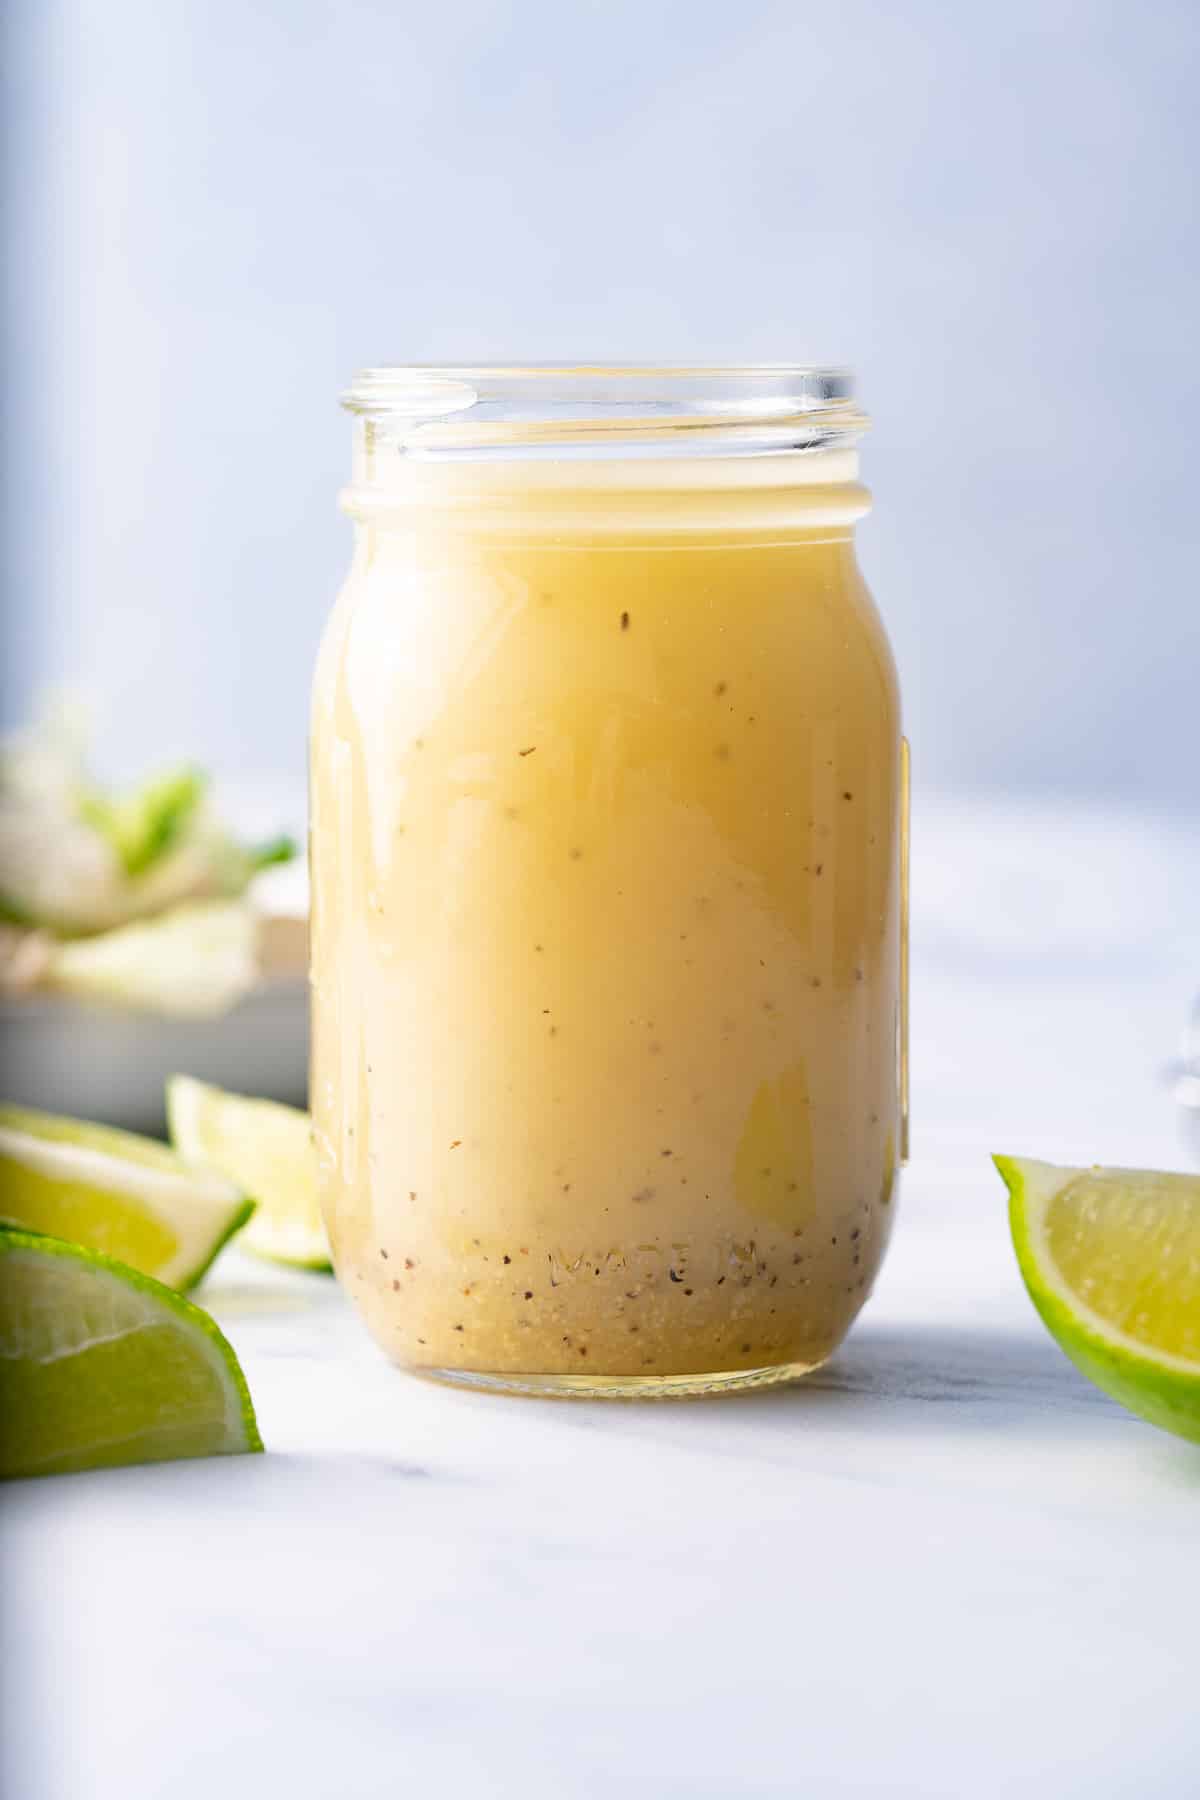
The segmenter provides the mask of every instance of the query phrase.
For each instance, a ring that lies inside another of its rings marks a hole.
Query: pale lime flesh
[[[181,1290],[196,1285],[222,1247],[250,1218],[254,1205],[228,1177],[189,1162],[164,1145],[125,1131],[24,1108],[0,1105],[0,1223],[87,1245]]]
[[[995,1162],[1009,1189],[1011,1230],[1021,1272],[1036,1308],[1061,1347],[1082,1372],[1132,1412],[1180,1436],[1200,1442],[1200,1177],[1135,1170],[1056,1166],[1031,1159],[997,1156]]]
[[[189,1160],[207,1163],[233,1181],[255,1201],[257,1210],[242,1239],[243,1247],[269,1260],[326,1272],[332,1265],[318,1198],[317,1167],[309,1114],[292,1107],[229,1093],[179,1074],[167,1084],[167,1113],[172,1142]]]

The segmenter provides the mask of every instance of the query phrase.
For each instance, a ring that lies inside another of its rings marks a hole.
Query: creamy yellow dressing
[[[720,1375],[797,1373],[829,1356],[869,1292],[888,1236],[899,1146],[900,737],[896,677],[885,633],[855,563],[852,528],[865,503],[846,454],[706,463],[391,465],[373,462],[369,450],[347,502],[359,519],[356,558],[322,646],[315,688],[312,764],[314,1107],[326,1218],[338,1271],[388,1353],[412,1368],[615,1386],[709,1387]]]

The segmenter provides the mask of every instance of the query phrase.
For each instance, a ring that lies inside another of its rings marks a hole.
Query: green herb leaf
[[[78,815],[113,846],[128,877],[142,875],[178,842],[192,820],[204,796],[208,778],[195,767],[183,767],[152,779],[131,795],[117,800],[97,792],[81,795]]]
[[[281,835],[261,844],[249,846],[246,852],[254,873],[270,866],[290,862],[298,854],[298,847],[294,839],[286,835]]]

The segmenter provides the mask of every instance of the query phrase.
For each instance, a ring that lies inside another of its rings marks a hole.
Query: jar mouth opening
[[[854,375],[847,367],[788,364],[707,365],[560,363],[384,365],[361,369],[341,398],[344,406],[403,454],[418,458],[672,455],[746,455],[847,448],[865,431],[868,420],[856,404]]]

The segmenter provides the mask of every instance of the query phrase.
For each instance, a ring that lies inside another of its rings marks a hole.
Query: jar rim
[[[403,454],[423,458],[510,456],[744,455],[848,448],[856,441],[869,422],[856,404],[854,372],[841,365],[516,362],[509,364],[418,364],[369,366],[356,373],[341,402],[354,416],[378,426]]]

